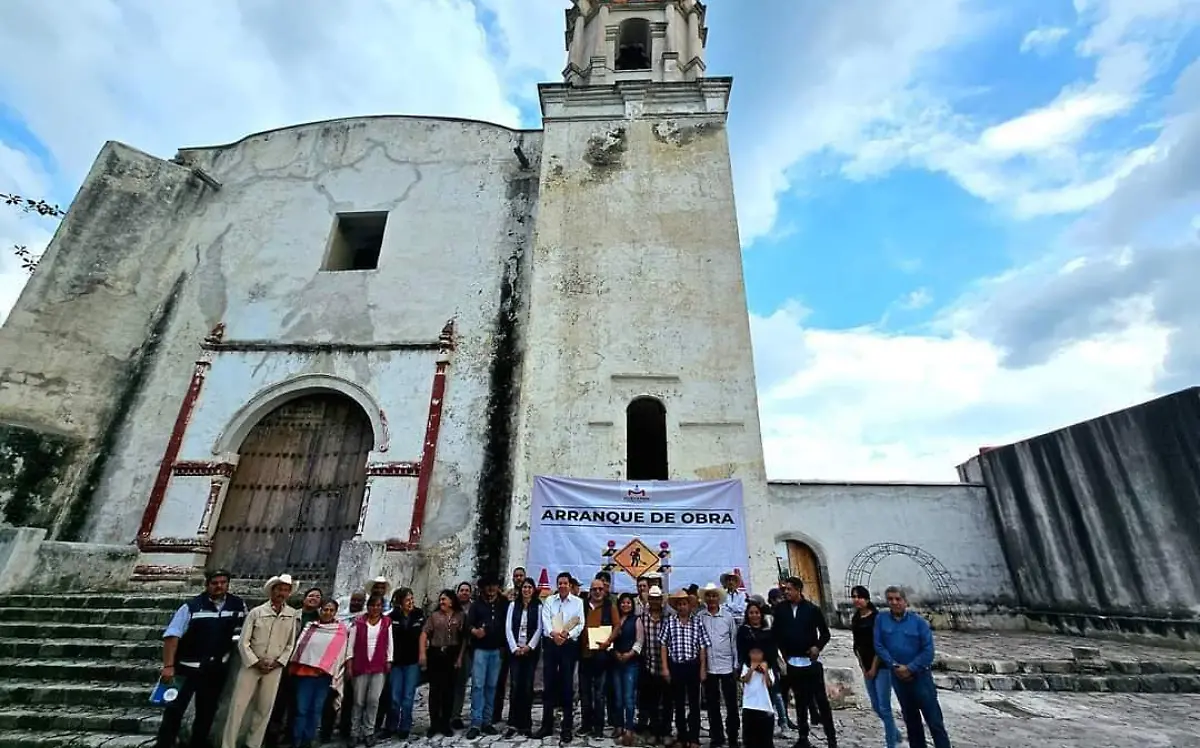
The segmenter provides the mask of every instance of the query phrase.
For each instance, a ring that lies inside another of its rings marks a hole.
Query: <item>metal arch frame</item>
[[[868,587],[875,568],[883,559],[896,555],[902,555],[913,559],[925,571],[942,601],[954,627],[970,624],[970,617],[958,602],[961,598],[961,591],[949,570],[933,555],[918,547],[894,542],[874,543],[862,549],[852,559],[848,567],[845,579],[845,598],[850,599],[852,587],[860,585]]]

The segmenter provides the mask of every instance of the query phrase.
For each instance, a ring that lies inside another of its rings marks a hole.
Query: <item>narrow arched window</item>
[[[641,397],[632,401],[627,408],[627,480],[668,480],[668,459],[666,417],[666,408],[660,400],[649,397]]]
[[[651,26],[648,20],[641,18],[631,18],[622,22],[619,27],[615,67],[617,71],[627,71],[648,70],[652,68],[651,57]]]

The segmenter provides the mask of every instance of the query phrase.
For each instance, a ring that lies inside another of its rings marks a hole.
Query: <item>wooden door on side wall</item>
[[[337,394],[316,394],[289,401],[262,419],[247,436],[218,521],[208,568],[226,568],[237,578],[259,579],[286,572],[303,581],[331,580],[342,542],[355,536],[365,490],[367,460],[374,443],[370,422],[356,402]]]
[[[823,608],[822,588],[819,565],[816,555],[809,546],[798,541],[787,541],[789,567],[792,574],[802,579],[804,583],[803,596]]]

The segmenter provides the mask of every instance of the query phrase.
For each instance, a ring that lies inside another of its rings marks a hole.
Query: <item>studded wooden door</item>
[[[262,419],[251,431],[241,446],[239,464],[233,476],[215,533],[208,568],[226,568],[237,578],[259,579],[285,572],[306,581],[332,579],[341,543],[355,534],[364,495],[367,457],[374,444],[370,422],[356,403],[340,395],[320,394],[289,401]]]
[[[789,567],[792,575],[799,577],[804,581],[803,593],[806,598],[820,606],[822,605],[822,587],[819,566],[816,555],[808,545],[797,541],[787,541]]]

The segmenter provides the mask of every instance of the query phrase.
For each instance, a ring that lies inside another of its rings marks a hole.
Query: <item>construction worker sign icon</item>
[[[648,546],[639,539],[635,538],[614,554],[612,561],[615,565],[635,579],[657,568],[661,562],[658,555]]]

